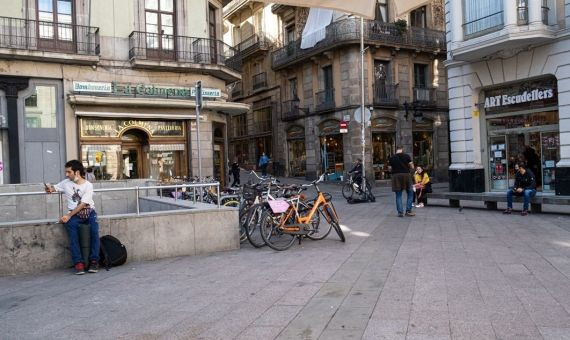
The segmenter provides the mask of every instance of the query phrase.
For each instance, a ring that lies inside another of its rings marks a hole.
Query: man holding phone
[[[54,186],[47,184],[45,189],[47,193],[62,192],[67,202],[68,213],[60,218],[60,222],[65,224],[70,241],[70,248],[73,262],[75,269],[75,274],[80,275],[85,273],[86,266],[83,262],[79,243],[78,228],[81,223],[88,223],[90,226],[90,240],[91,238],[88,272],[95,273],[98,271],[99,253],[99,228],[93,198],[93,185],[88,181],[84,179],[85,171],[83,164],[77,160],[70,160],[65,165],[65,173],[66,179],[62,181]]]
[[[511,214],[513,205],[513,195],[520,196],[524,196],[523,210],[521,213],[522,217],[528,215],[528,210],[530,202],[530,198],[534,197],[536,194],[536,180],[534,175],[530,169],[527,169],[527,166],[523,163],[519,163],[517,171],[515,175],[515,181],[514,186],[507,191],[507,203],[508,207],[504,212],[504,214]]]

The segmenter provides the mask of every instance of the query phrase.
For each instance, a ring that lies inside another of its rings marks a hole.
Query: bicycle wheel
[[[244,243],[247,239],[247,234],[246,236],[247,231],[245,227],[245,223],[247,222],[248,212],[248,206],[244,205],[243,204],[240,208],[239,213],[239,221],[240,239],[240,243]]]
[[[350,183],[346,183],[342,188],[342,194],[345,199],[347,199],[347,200],[352,198],[354,191],[352,186]]]
[[[235,200],[228,200],[223,203],[223,206],[232,207],[239,207],[240,203],[239,201]]]
[[[310,222],[311,228],[314,230],[307,234],[307,238],[314,240],[321,240],[327,237],[329,233],[330,233],[332,229],[330,224],[322,225],[320,223],[320,212],[316,211],[312,217]],[[299,204],[303,206],[299,210],[300,216],[307,216],[310,211],[312,207],[305,203],[301,202]]]
[[[330,223],[337,233],[342,242],[346,242],[345,236],[338,222],[337,215],[334,213],[333,208],[329,207],[331,206],[326,206],[325,209],[330,219],[331,223]]]
[[[371,202],[375,202],[376,200],[375,196],[373,195],[371,187],[368,181],[366,183],[367,195],[367,199]]]
[[[275,216],[271,210],[266,210],[263,214],[261,219],[260,228],[260,233],[263,239],[268,246],[274,250],[281,251],[289,249],[293,244],[296,238],[296,235],[284,233],[279,227],[278,229],[279,222],[283,214]]]
[[[265,204],[257,204],[250,208],[245,226],[246,232],[246,236],[248,240],[253,247],[259,248],[264,246],[265,242],[261,236],[260,231],[260,224],[263,213],[266,209]]]

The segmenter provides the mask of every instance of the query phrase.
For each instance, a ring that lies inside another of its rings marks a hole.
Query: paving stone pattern
[[[42,274],[0,278],[0,339],[122,338],[126,339],[496,339],[570,339],[570,216],[561,214],[519,215],[508,216],[482,209],[431,207],[416,210],[417,217],[397,218],[391,193],[386,188],[378,190],[379,200],[373,204],[346,205],[341,198],[335,200],[348,241],[344,245],[333,232],[326,240],[316,242],[307,240],[285,252],[251,248],[245,245],[238,251],[146,262],[131,263],[111,270],[79,277],[62,270]],[[328,186],[338,198],[340,186]]]

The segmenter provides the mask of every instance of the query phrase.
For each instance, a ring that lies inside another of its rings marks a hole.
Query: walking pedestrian
[[[259,160],[259,164],[258,164],[261,169],[262,175],[263,177],[267,176],[267,169],[269,162],[270,159],[269,158],[266,154],[267,153],[263,152]]]
[[[230,171],[233,178],[233,183],[232,181],[231,187],[239,186],[240,184],[240,168],[237,159],[232,163]]]
[[[403,152],[403,146],[398,146],[394,155],[390,157],[389,162],[392,175],[392,191],[395,192],[396,202],[396,206],[399,218],[404,216],[404,212],[402,204],[402,192],[406,191],[407,198],[405,214],[407,216],[415,216],[412,210],[414,198],[413,186],[410,171],[414,169],[414,166],[410,156]]]

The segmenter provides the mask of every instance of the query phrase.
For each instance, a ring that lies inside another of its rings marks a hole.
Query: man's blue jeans
[[[536,194],[536,190],[534,189],[525,189],[522,194],[524,197],[523,210],[528,211],[529,206],[530,202],[530,198],[534,197]],[[514,188],[512,188],[507,191],[507,200],[508,208],[512,209],[513,203]]]
[[[79,224],[84,223],[88,223],[90,226],[90,250],[89,261],[99,261],[99,249],[100,245],[99,236],[99,227],[97,221],[97,214],[93,209],[87,219],[82,219],[75,215],[65,224],[68,233],[73,264],[83,261],[82,255],[80,249],[78,231]]]
[[[406,190],[407,197],[406,208],[406,212],[411,212],[414,198],[414,193],[411,187]],[[401,191],[397,191],[395,192],[396,196],[396,205],[398,213],[403,213],[402,200],[402,196],[403,190]]]

